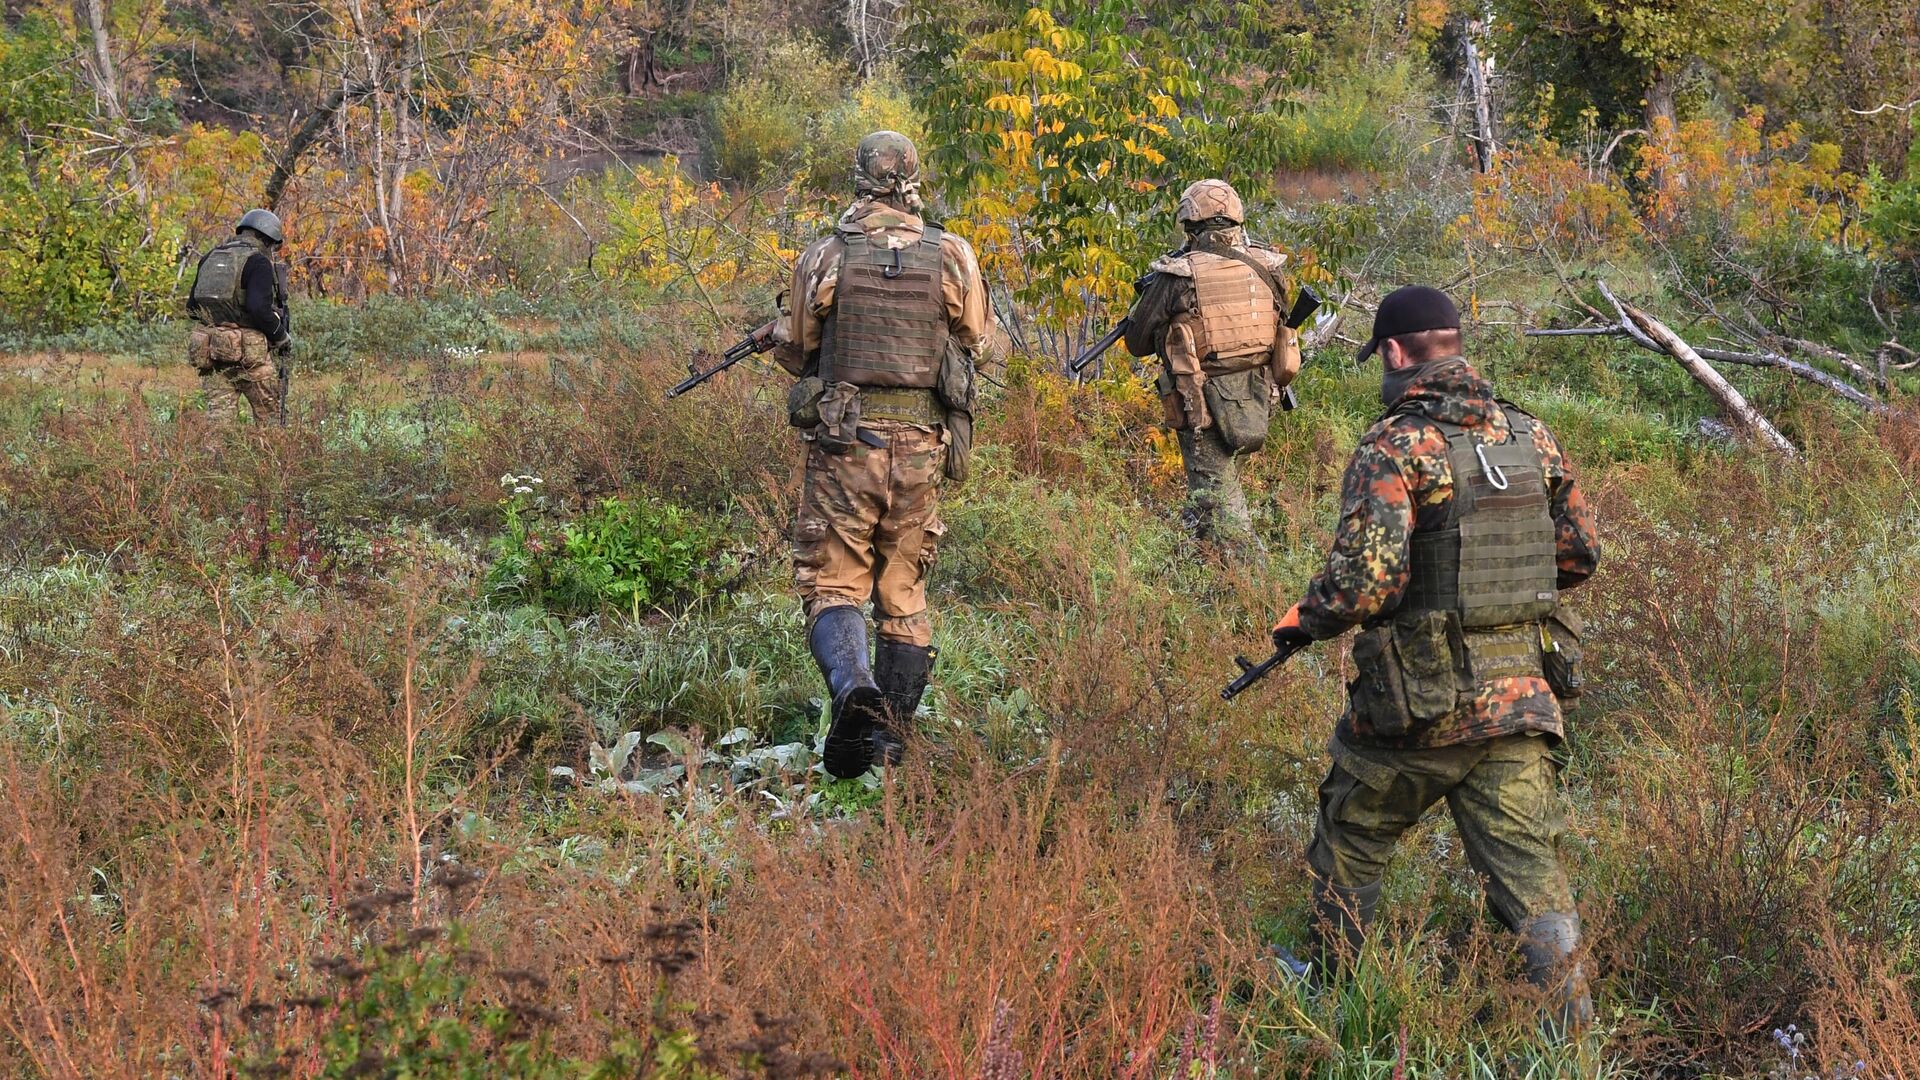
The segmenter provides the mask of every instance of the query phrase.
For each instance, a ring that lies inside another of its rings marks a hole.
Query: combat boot
[[[1313,886],[1314,959],[1324,980],[1342,966],[1357,960],[1376,912],[1384,883],[1379,881],[1355,889],[1333,885],[1316,877]]]
[[[910,729],[928,684],[931,670],[937,651],[928,646],[919,646],[882,637],[876,645],[875,679],[886,700],[888,719],[872,727],[873,759],[884,766],[899,765],[903,759],[905,747],[901,734]]]
[[[1593,1022],[1594,1010],[1582,965],[1573,958],[1581,943],[1581,923],[1576,913],[1549,913],[1528,918],[1516,927],[1529,981],[1543,992],[1545,1012],[1541,1028],[1552,1038],[1565,1039],[1576,1035]]]
[[[823,611],[816,619],[810,635],[810,648],[828,684],[831,697],[831,720],[824,746],[823,758],[827,773],[842,780],[860,776],[871,767],[873,759],[872,728],[885,720],[886,699],[876,684],[869,662],[866,623],[863,613],[853,606],[835,606]]]

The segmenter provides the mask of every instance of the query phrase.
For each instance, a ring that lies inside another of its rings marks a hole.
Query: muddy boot
[[[1337,970],[1357,960],[1368,929],[1374,918],[1383,886],[1383,881],[1357,888],[1335,886],[1316,878],[1313,885],[1314,961],[1323,983]]]
[[[899,765],[905,755],[902,733],[910,730],[927,686],[936,651],[932,647],[914,645],[882,637],[876,644],[875,679],[886,700],[888,719],[872,728],[873,755],[876,762],[888,766]]]
[[[1550,913],[1532,917],[1522,922],[1517,929],[1529,981],[1544,993],[1544,1012],[1541,1022],[1543,1031],[1550,1037],[1563,1040],[1576,1036],[1593,1022],[1594,1011],[1582,965],[1573,959],[1581,944],[1581,925],[1578,915],[1573,913]]]
[[[871,732],[875,724],[884,722],[885,699],[876,684],[869,664],[865,616],[858,608],[837,605],[819,614],[810,633],[810,648],[826,679],[832,698],[830,726],[825,741],[823,756],[826,771],[836,778],[849,779],[862,775],[871,767],[873,759]]]

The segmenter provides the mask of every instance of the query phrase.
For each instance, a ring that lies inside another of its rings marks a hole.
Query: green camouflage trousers
[[[1201,431],[1181,430],[1177,432],[1189,494],[1184,515],[1198,538],[1210,541],[1255,541],[1248,504],[1238,476],[1237,461],[1213,427]]]
[[[1489,906],[1510,930],[1532,915],[1574,911],[1572,894],[1557,848],[1564,828],[1563,802],[1548,737],[1534,733],[1518,733],[1481,741],[1429,749],[1395,750],[1353,747],[1335,738],[1328,746],[1334,762],[1319,791],[1319,816],[1307,859],[1315,876],[1342,888],[1360,888],[1381,880],[1396,840],[1444,797],[1461,836],[1470,866],[1485,880]]]

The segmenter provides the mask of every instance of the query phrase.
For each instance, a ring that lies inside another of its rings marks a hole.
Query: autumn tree
[[[1130,283],[1152,258],[1175,243],[1172,212],[1177,192],[1190,180],[1217,175],[1237,184],[1251,203],[1266,188],[1278,157],[1277,109],[1285,105],[1289,59],[1300,40],[1265,26],[1250,6],[1207,3],[1029,3],[1024,0],[986,0],[958,19],[940,11],[921,12],[911,32],[928,120],[931,157],[952,226],[975,242],[990,280],[1009,283],[1015,305],[1003,314],[1018,345],[1061,362],[1131,301]]]

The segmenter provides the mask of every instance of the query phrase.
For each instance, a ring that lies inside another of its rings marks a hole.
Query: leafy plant
[[[561,610],[585,613],[608,607],[627,611],[637,620],[642,610],[678,597],[699,594],[702,574],[718,545],[718,532],[677,506],[657,500],[608,497],[570,522],[550,524],[540,476],[507,474],[500,481],[508,493],[501,503],[506,531],[494,542],[495,559],[486,577],[490,593],[531,600]]]

